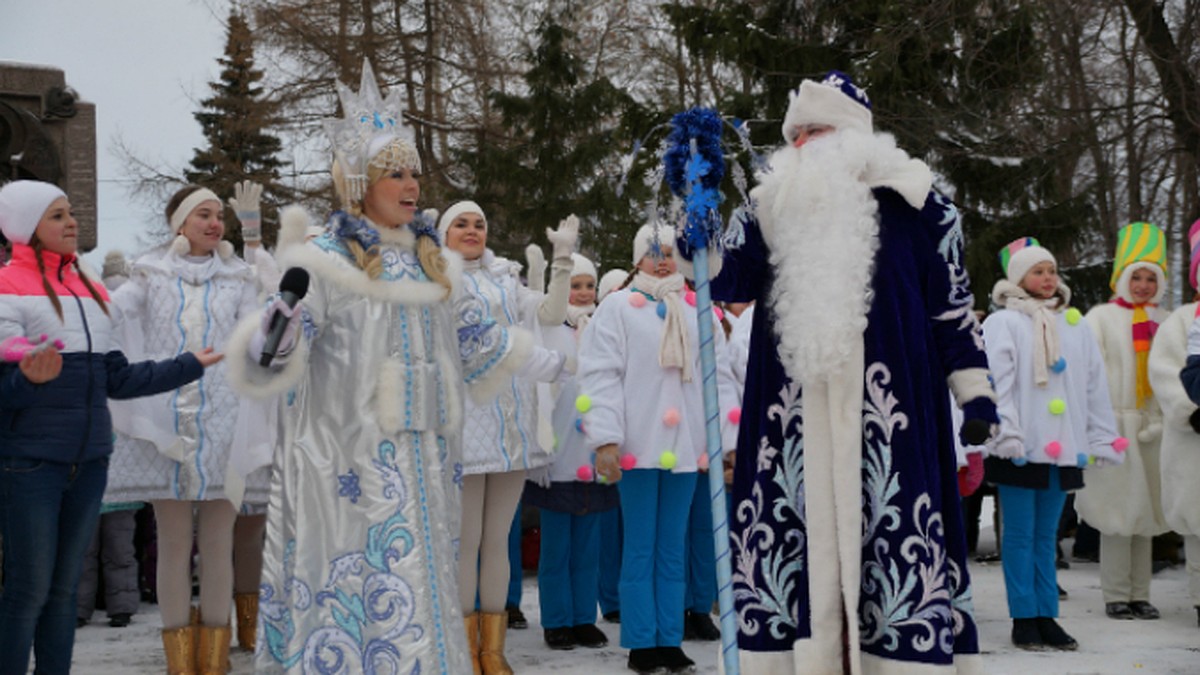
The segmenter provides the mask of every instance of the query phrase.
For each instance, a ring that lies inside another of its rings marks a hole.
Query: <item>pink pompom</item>
[[[622,470],[627,471],[634,469],[637,464],[637,458],[632,454],[626,453],[620,457],[619,463]]]
[[[635,308],[640,308],[646,305],[647,301],[644,295],[635,292],[630,294],[629,299],[629,304]]]
[[[677,408],[672,407],[666,410],[663,416],[663,423],[668,427],[675,427],[681,422],[681,414]]]
[[[1129,443],[1128,439],[1124,437],[1119,437],[1113,441],[1112,446],[1117,453],[1121,453],[1125,452],[1128,447]]]
[[[1056,441],[1052,441],[1047,443],[1044,449],[1047,456],[1051,458],[1056,459],[1060,457],[1062,452],[1062,446],[1060,442]]]
[[[714,314],[718,321],[722,321],[725,315],[724,311],[719,307],[714,307]]]
[[[727,418],[730,423],[735,425],[739,425],[741,417],[742,411],[740,407],[735,407],[730,409],[727,415]]]
[[[684,298],[686,303],[690,306],[695,307],[697,301],[695,292],[689,289],[685,294]]]
[[[709,459],[706,453],[703,453],[698,456],[697,461],[697,465],[700,470],[707,470],[709,466]]]
[[[581,481],[589,482],[593,480],[593,469],[588,465],[582,465],[577,469],[576,474],[577,478]]]

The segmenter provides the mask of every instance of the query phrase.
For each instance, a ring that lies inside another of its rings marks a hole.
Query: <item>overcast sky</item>
[[[0,0],[0,60],[55,66],[65,72],[66,83],[96,107],[97,128],[99,241],[97,249],[86,257],[94,264],[100,263],[108,249],[119,248],[131,255],[138,250],[138,237],[156,222],[164,205],[145,206],[132,200],[127,193],[127,174],[114,150],[120,137],[140,157],[161,168],[183,169],[202,140],[199,125],[193,117],[199,99],[208,94],[207,84],[219,75],[218,59],[225,48],[222,22],[229,7],[220,0]]]

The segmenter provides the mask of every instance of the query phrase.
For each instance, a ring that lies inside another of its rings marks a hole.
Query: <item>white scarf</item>
[[[567,304],[567,324],[575,328],[577,333],[581,333],[586,326],[591,316],[594,312],[596,308],[596,304],[580,305]]]
[[[1058,362],[1061,356],[1060,343],[1055,314],[1065,309],[1070,301],[1070,289],[1061,283],[1054,296],[1048,299],[1032,298],[1026,290],[1003,278],[994,287],[992,295],[994,302],[999,306],[1027,314],[1033,320],[1033,356],[1034,382],[1039,387],[1047,387],[1049,379],[1049,368]]]
[[[689,383],[692,379],[692,361],[680,296],[684,286],[684,277],[678,273],[659,278],[638,270],[630,288],[635,292],[640,291],[665,304],[666,314],[659,349],[659,365],[665,368],[680,368],[682,372],[682,380]]]

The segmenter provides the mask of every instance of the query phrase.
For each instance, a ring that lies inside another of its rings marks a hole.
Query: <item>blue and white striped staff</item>
[[[739,675],[736,618],[733,605],[730,548],[722,465],[723,461],[718,402],[708,255],[710,246],[717,242],[721,229],[718,207],[722,199],[719,189],[725,170],[720,141],[723,122],[714,110],[696,108],[675,115],[664,159],[665,177],[672,192],[684,200],[687,216],[683,240],[679,244],[691,250],[696,287],[696,296],[706,428],[709,485],[717,575],[723,663],[725,675]]]

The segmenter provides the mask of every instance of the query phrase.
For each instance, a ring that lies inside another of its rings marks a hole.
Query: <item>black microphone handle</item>
[[[272,317],[268,329],[267,335],[260,358],[259,365],[265,367],[269,365],[276,355],[288,322],[288,317],[277,311]],[[294,308],[302,297],[291,291],[283,291],[280,297],[289,308]]]

